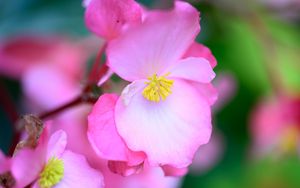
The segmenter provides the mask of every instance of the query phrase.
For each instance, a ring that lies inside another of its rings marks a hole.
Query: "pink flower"
[[[101,173],[91,168],[84,157],[81,155],[77,154],[65,149],[67,142],[67,134],[63,131],[56,131],[49,139],[47,136],[47,130],[44,132],[40,139],[40,142],[37,148],[33,150],[29,149],[23,149],[19,151],[13,159],[11,171],[17,182],[16,188],[24,187],[33,182],[33,187],[47,188],[55,186],[56,187],[103,187],[103,178]]]
[[[74,77],[78,76],[78,71],[83,69],[80,67],[85,60],[87,55],[83,48],[67,40],[63,40],[57,37],[32,37],[28,36],[26,37],[22,37],[11,39],[0,46],[0,73],[12,78],[20,79],[27,70],[38,65],[42,65],[49,64],[53,65],[58,66],[66,73],[73,75]]]
[[[278,154],[283,154],[287,152],[300,152],[300,128],[299,130],[300,122],[300,100],[296,98],[286,97],[276,97],[272,98],[266,99],[260,102],[255,109],[251,117],[251,131],[253,139],[253,150],[254,154],[259,156],[268,154],[272,152]]]
[[[55,108],[70,101],[79,94],[81,90],[81,86],[80,82],[84,75],[83,67],[84,69],[88,55],[95,51],[87,50],[88,45],[93,42],[88,41],[82,45],[71,41],[53,37],[22,37],[7,41],[0,49],[0,73],[12,78],[20,79],[28,103],[27,107],[32,107],[31,112],[36,112],[43,111]],[[45,87],[45,83],[47,83],[47,87]]]
[[[167,12],[150,12],[143,23],[128,31],[122,36],[111,42],[108,49],[108,58],[110,68],[125,80],[133,82],[123,90],[120,98],[105,95],[100,97],[89,117],[89,126],[88,133],[90,141],[97,152],[103,157],[113,160],[127,161],[129,166],[135,162],[142,162],[136,159],[137,154],[144,152],[151,166],[166,166],[170,168],[179,169],[187,167],[191,162],[195,152],[199,146],[208,142],[211,132],[211,121],[210,106],[206,96],[202,94],[193,86],[192,82],[205,84],[210,82],[215,75],[208,61],[203,58],[192,57],[180,59],[192,43],[199,30],[199,13],[187,3],[177,2],[175,10]],[[98,103],[105,104],[112,103],[107,111],[99,107]],[[112,150],[107,146],[113,146],[116,150]]]
[[[133,0],[87,0],[83,2],[86,7],[85,18],[86,24],[89,30],[95,33],[95,34],[108,40],[114,39],[122,33],[122,31],[131,25],[134,25],[140,23],[142,18],[142,10],[138,3]]]
[[[211,121],[210,106],[205,96],[201,95],[197,90],[190,82],[209,83],[213,79],[215,75],[207,59],[194,57],[180,59],[193,42],[200,29],[199,22],[199,14],[193,7],[186,3],[182,2],[177,2],[174,10],[167,12],[151,12],[142,24],[132,29],[125,33],[120,37],[111,42],[108,48],[108,59],[110,68],[121,77],[126,80],[132,82],[123,91],[121,96],[116,103],[115,112],[115,120],[117,131],[131,150],[144,152],[147,156],[150,165],[169,165],[178,168],[183,168],[187,166],[191,163],[193,156],[199,146],[208,142],[211,132]]]

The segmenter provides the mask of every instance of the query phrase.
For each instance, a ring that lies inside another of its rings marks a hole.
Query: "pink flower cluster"
[[[208,48],[194,41],[200,30],[200,16],[198,11],[188,3],[176,0],[171,10],[148,10],[132,0],[85,0],[83,4],[86,8],[85,19],[88,29],[106,41],[106,64],[110,70],[98,81],[100,86],[113,72],[128,83],[120,93],[105,93],[99,97],[95,104],[82,103],[75,106],[47,119],[36,146],[20,148],[11,159],[0,153],[0,181],[0,187],[38,187],[42,188],[59,187],[158,187],[165,188],[178,186],[181,179],[167,176],[185,176],[199,147],[209,142],[212,130],[211,117],[211,107],[217,99],[217,92],[211,83],[216,74],[212,70],[218,63]],[[80,82],[84,76],[83,68],[88,56],[92,53],[86,45],[72,44],[59,40],[41,44],[35,39],[31,38],[0,47],[0,57],[11,64],[0,64],[0,72],[16,79],[21,79],[26,98],[24,100],[28,110],[40,113],[65,103],[81,93],[81,86]],[[30,53],[20,55],[22,44]],[[38,49],[41,53],[33,53]],[[42,45],[44,49],[35,45]]]
[[[108,42],[107,54],[109,67],[119,76],[130,83],[124,88],[120,96],[113,94],[106,94],[100,97],[89,116],[88,138],[98,155],[110,161],[110,166],[113,171],[126,175],[139,171],[146,162],[151,166],[161,166],[168,175],[178,175],[183,174],[191,163],[194,155],[200,145],[208,143],[211,133],[211,114],[210,107],[216,97],[214,90],[210,83],[215,75],[212,68],[217,63],[206,48],[194,42],[195,38],[200,31],[199,14],[195,8],[184,2],[176,2],[174,8],[168,11],[147,11],[138,14],[137,4],[129,0],[125,7],[122,3],[118,3],[118,10],[125,10],[121,13],[115,10],[106,22],[102,21],[103,17],[94,16],[95,6],[105,9],[113,5],[105,4],[95,4],[91,1],[87,8],[86,18],[88,27],[101,37],[106,37]],[[118,34],[107,38],[112,32],[102,29],[104,24],[110,26],[104,28],[114,28]],[[128,11],[128,4],[132,4],[134,12],[129,16],[123,12]]]

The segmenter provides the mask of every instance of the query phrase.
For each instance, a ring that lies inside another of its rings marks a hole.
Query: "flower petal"
[[[25,73],[22,79],[22,83],[24,91],[27,97],[32,101],[37,104],[44,109],[50,110],[62,105],[70,101],[76,97],[80,94],[81,90],[80,84],[78,84],[78,80],[73,79],[67,74],[59,68],[52,65],[45,64],[41,65],[38,65],[25,72]]]
[[[38,147],[36,150],[28,149],[23,149],[17,152],[17,153],[13,158],[12,166],[11,170],[13,175],[16,180],[17,184],[15,187],[25,187],[32,182],[37,178],[45,163],[46,153],[46,148],[42,148]]]
[[[70,151],[66,150],[62,155],[62,159],[64,163],[64,176],[62,180],[56,187],[61,188],[71,188],[69,187],[76,188],[88,187],[91,188],[100,188],[104,187],[104,182],[102,174],[94,169],[90,167],[83,155],[76,154]]]
[[[198,91],[199,92],[200,92],[202,96],[206,97],[207,100],[210,105],[214,105],[218,98],[218,92],[216,88],[210,83],[203,83],[195,82],[191,82],[191,83]]]
[[[110,170],[114,173],[121,174],[119,175],[125,176],[129,176],[135,174],[137,174],[142,171],[143,167],[143,163],[133,166],[129,166],[128,163],[120,161],[108,161],[108,166]]]
[[[103,158],[108,160],[121,161],[130,161],[133,165],[140,164],[144,159],[144,154],[141,152],[134,152],[128,149],[124,142],[118,133],[116,129],[114,118],[114,111],[116,102],[119,97],[114,94],[103,94],[98,100],[94,106],[91,113],[88,117],[88,137],[91,144],[94,149],[99,156]]]
[[[175,168],[171,166],[167,165],[163,165],[165,166],[162,166],[162,168],[164,172],[165,176],[178,176],[178,177],[186,175],[188,171],[188,168],[187,167],[181,168]]]
[[[4,155],[4,153],[2,153],[1,149],[0,151],[0,165],[1,163],[0,168],[0,174],[4,172],[6,172],[10,170],[11,164],[11,160]]]
[[[143,24],[133,28],[120,37],[110,43],[108,47],[108,64],[112,70],[125,80],[130,81],[141,79],[145,79],[155,73],[159,75],[178,61],[178,59],[182,56],[193,41],[200,29],[199,20],[199,14],[196,9],[187,3],[181,2],[176,2],[175,9],[170,11],[154,11],[148,14]]]
[[[93,0],[89,1],[84,1],[87,6],[85,14],[85,21],[88,28],[93,32],[99,36],[104,38],[110,40],[120,35],[121,31],[125,27],[129,24],[133,24],[140,23],[142,18],[142,10],[138,3],[133,0]]]
[[[208,60],[212,68],[214,68],[217,64],[217,62],[210,49],[203,45],[196,42],[194,42],[189,48],[186,52],[183,58],[194,57],[200,57],[204,58]]]
[[[205,98],[200,95],[196,90],[183,80],[175,79],[171,94],[165,100],[158,103],[146,100],[142,95],[142,82],[136,82],[136,89],[132,91],[125,101],[120,98],[116,105],[115,113],[117,130],[129,148],[135,151],[144,151],[146,154],[151,165],[170,165],[177,168],[182,168],[188,166],[191,162],[195,152],[200,145],[208,142],[211,132],[211,118],[210,107]]]
[[[97,84],[99,87],[107,81],[114,73],[111,69],[108,69],[106,73],[101,77]]]
[[[170,77],[174,77],[181,78],[192,81],[194,81],[202,83],[209,83],[215,76],[215,74],[212,69],[209,63],[206,59],[202,58],[199,58],[192,57],[181,60],[172,70],[169,71],[171,72]]]
[[[52,134],[50,138],[49,139],[48,143],[47,160],[54,156],[60,158],[66,147],[67,143],[67,137],[66,133],[62,130],[59,130]]]

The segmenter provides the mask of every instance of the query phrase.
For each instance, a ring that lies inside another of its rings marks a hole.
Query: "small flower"
[[[47,137],[47,130],[44,131],[40,139],[40,143],[34,150],[30,149],[21,149],[12,160],[12,166],[11,171],[17,182],[17,187],[24,187],[33,183],[33,187],[40,188],[63,187],[103,187],[103,178],[101,173],[91,168],[84,157],[81,155],[77,154],[65,149],[67,142],[67,136],[65,132],[60,130],[52,134],[50,138]]]
[[[300,131],[299,127],[300,123],[300,99],[288,96],[283,96],[281,97],[276,97],[262,100],[257,106],[254,110],[251,119],[251,131],[253,139],[253,152],[258,156],[263,156],[271,153],[278,155],[299,153],[300,149]]]

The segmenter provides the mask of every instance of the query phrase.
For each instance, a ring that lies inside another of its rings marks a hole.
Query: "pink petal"
[[[186,175],[188,171],[188,168],[184,167],[186,168],[175,168],[171,166],[167,165],[163,165],[165,166],[162,166],[162,168],[164,172],[165,176],[178,176],[178,177]]]
[[[127,162],[117,161],[108,161],[108,166],[110,170],[114,173],[119,174],[123,176],[128,176],[139,173],[142,171],[143,167],[143,163],[133,166],[128,166],[128,164]]]
[[[130,151],[118,133],[116,129],[114,118],[114,114],[115,104],[118,98],[118,96],[114,94],[105,94],[100,97],[97,102],[94,106],[91,113],[88,117],[88,137],[91,144],[94,149],[98,155],[105,159],[119,161],[129,161],[135,165],[141,163],[144,159],[144,154],[140,152],[134,152]]]
[[[199,14],[196,9],[187,3],[181,2],[177,2],[174,10],[168,11],[153,11],[147,16],[142,24],[129,30],[120,37],[110,43],[108,47],[108,64],[112,70],[124,79],[128,81],[131,81],[139,79],[144,79],[155,74],[161,75],[165,71],[176,63],[178,60],[184,53],[193,41],[200,30],[199,19]]]
[[[170,72],[171,72],[170,77],[174,77],[181,78],[192,81],[194,81],[202,83],[209,83],[215,76],[215,74],[212,69],[209,63],[206,59],[202,58],[196,58],[192,57],[190,58],[184,59],[179,62]]]
[[[194,42],[189,48],[186,52],[183,58],[194,57],[200,57],[204,58],[208,60],[212,68],[214,68],[217,64],[217,62],[210,49],[203,45],[198,43]]]
[[[158,103],[146,100],[142,95],[143,82],[135,82],[137,90],[131,90],[131,94],[124,98],[120,98],[116,105],[115,113],[117,130],[129,148],[135,151],[144,151],[146,154],[151,165],[170,165],[177,168],[182,168],[188,166],[191,162],[194,155],[199,146],[208,142],[211,132],[211,118],[210,107],[205,98],[200,95],[196,90],[184,81],[178,79],[173,82],[172,94],[168,96],[166,100]]]
[[[1,149],[0,152],[0,174],[4,172],[6,172],[10,170],[11,166],[11,160],[4,155],[4,153],[2,153]]]
[[[214,103],[217,101],[218,97],[218,92],[216,88],[210,83],[203,83],[195,82],[191,82],[192,85],[197,89],[199,93],[205,97],[210,105],[216,104]]]
[[[73,43],[67,40],[62,40],[61,38],[51,37],[22,37],[18,37],[10,40],[2,46],[0,46],[0,74],[3,74],[12,78],[19,79],[22,77],[25,72],[38,65],[45,64],[49,64],[57,66],[61,69],[63,69],[63,72],[73,76],[78,76],[87,57],[87,52],[83,47]]]
[[[112,188],[120,188],[118,187],[127,188],[179,188],[181,183],[179,182],[181,182],[180,178],[176,177],[165,177],[162,171],[159,167],[146,167],[140,174],[129,176],[131,177],[126,177],[126,179],[121,182],[122,184],[119,183],[119,187],[116,186]]]
[[[23,149],[19,151],[18,152],[13,158],[12,167],[11,171],[17,182],[16,188],[17,187],[24,187],[29,184],[33,182],[38,176],[41,171],[42,170],[46,160],[46,148],[38,148],[35,150],[27,149]]]
[[[120,35],[120,34],[125,27],[131,24],[136,24],[141,22],[141,16],[142,10],[138,3],[133,0],[93,0],[89,1],[84,1],[87,6],[85,14],[85,21],[88,28],[93,32],[99,36],[104,38],[110,40]]]
[[[0,46],[0,73],[12,78],[20,79],[24,72],[34,65],[38,64],[41,59],[47,57],[57,41],[52,39],[50,40],[38,40],[33,37],[18,37],[11,40]]]
[[[179,188],[180,186],[181,179],[176,177],[165,177],[161,168],[159,167],[148,167],[145,163],[143,169],[140,173],[131,175],[124,178],[124,177],[117,174],[113,173],[106,169],[103,169],[103,173],[105,178],[105,187],[108,188]]]
[[[64,163],[64,176],[61,182],[54,187],[61,188],[81,188],[85,187],[92,188],[100,188],[104,187],[104,182],[102,174],[89,166],[84,156],[77,154],[74,153],[66,150],[62,155],[62,159]]]
[[[100,80],[99,80],[97,84],[99,87],[109,79],[114,73],[110,68],[104,75],[105,76],[102,76]]]
[[[50,110],[57,107],[62,105],[76,97],[81,91],[80,85],[77,80],[73,80],[69,75],[62,71],[58,68],[54,66],[45,64],[47,65],[42,65],[36,66],[27,71],[22,79],[22,83],[24,91],[27,97],[33,101],[38,104],[44,109]]]
[[[55,156],[56,157],[60,158],[65,149],[67,142],[67,136],[65,132],[61,130],[59,130],[52,134],[48,142],[47,160]]]

